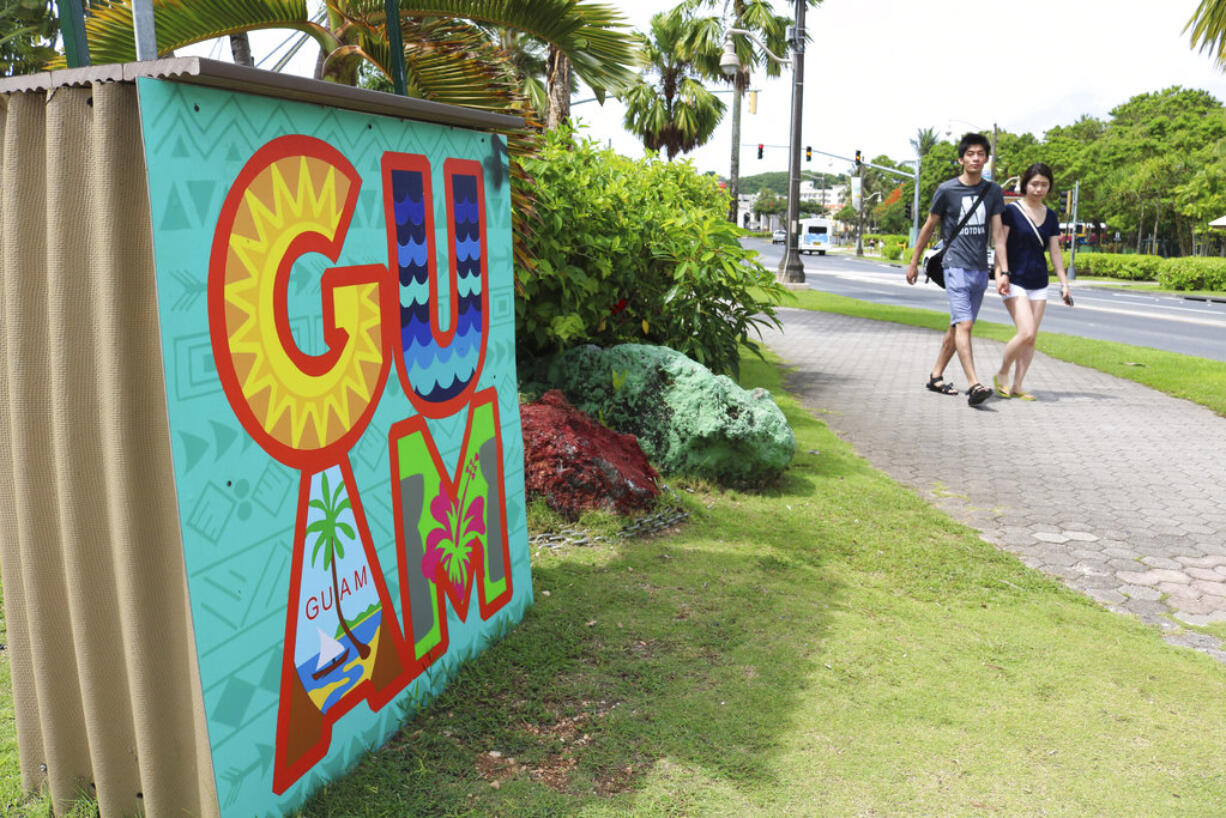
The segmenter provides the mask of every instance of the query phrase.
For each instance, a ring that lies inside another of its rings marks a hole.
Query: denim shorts
[[[944,270],[947,296],[949,304],[951,325],[967,321],[976,321],[988,283],[989,278],[987,270],[970,270],[962,268],[951,267]]]

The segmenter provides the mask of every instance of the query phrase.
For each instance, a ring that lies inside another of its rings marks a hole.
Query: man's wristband
[[[1001,271],[997,274],[999,275],[1008,276],[1010,275],[1009,271],[1005,270],[1006,271]]]

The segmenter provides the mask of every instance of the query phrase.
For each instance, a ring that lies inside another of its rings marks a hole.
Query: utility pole
[[[797,247],[799,211],[799,183],[801,148],[801,135],[803,100],[805,24],[805,11],[808,0],[795,0],[795,24],[791,33],[793,84],[789,170],[789,187],[785,251],[778,269],[778,279],[783,282],[803,284],[805,280],[804,267]]]
[[[918,154],[915,163],[913,200],[913,221],[910,232],[909,239],[909,243],[910,247],[914,247],[918,239],[920,215],[920,186],[922,159]]]
[[[857,212],[857,240],[856,255],[861,258],[864,255],[863,248],[863,233],[864,211],[867,197],[861,191],[860,205]]]
[[[1077,247],[1078,233],[1077,227],[1078,223],[1077,217],[1079,200],[1079,180],[1076,180],[1072,196],[1072,200],[1071,217],[1072,221],[1069,264],[1068,265],[1067,274],[1070,279],[1075,279],[1075,259]]]

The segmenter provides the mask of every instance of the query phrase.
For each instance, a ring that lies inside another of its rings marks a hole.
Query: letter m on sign
[[[506,524],[502,445],[495,390],[487,389],[473,395],[459,458],[453,473],[446,468],[423,416],[419,415],[394,425],[389,434],[400,588],[408,664],[420,672],[446,652],[448,644],[446,605],[448,599],[461,622],[467,620],[469,603],[475,587],[481,619],[487,619],[510,600],[512,592]]]

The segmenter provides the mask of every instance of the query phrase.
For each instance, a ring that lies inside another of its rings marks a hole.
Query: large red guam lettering
[[[220,379],[232,409],[249,434],[274,458],[301,471],[279,704],[273,790],[282,793],[327,753],[332,723],[363,699],[377,710],[402,688],[401,637],[346,454],[368,425],[391,369],[382,324],[388,274],[384,265],[329,268],[322,276],[323,336],[328,350],[319,356],[303,353],[290,334],[287,295],[293,261],[309,251],[337,260],[357,201],[361,179],[348,160],[325,142],[304,136],[286,136],[268,143],[249,160],[229,191],[218,221],[210,261],[208,298],[211,341]]]

